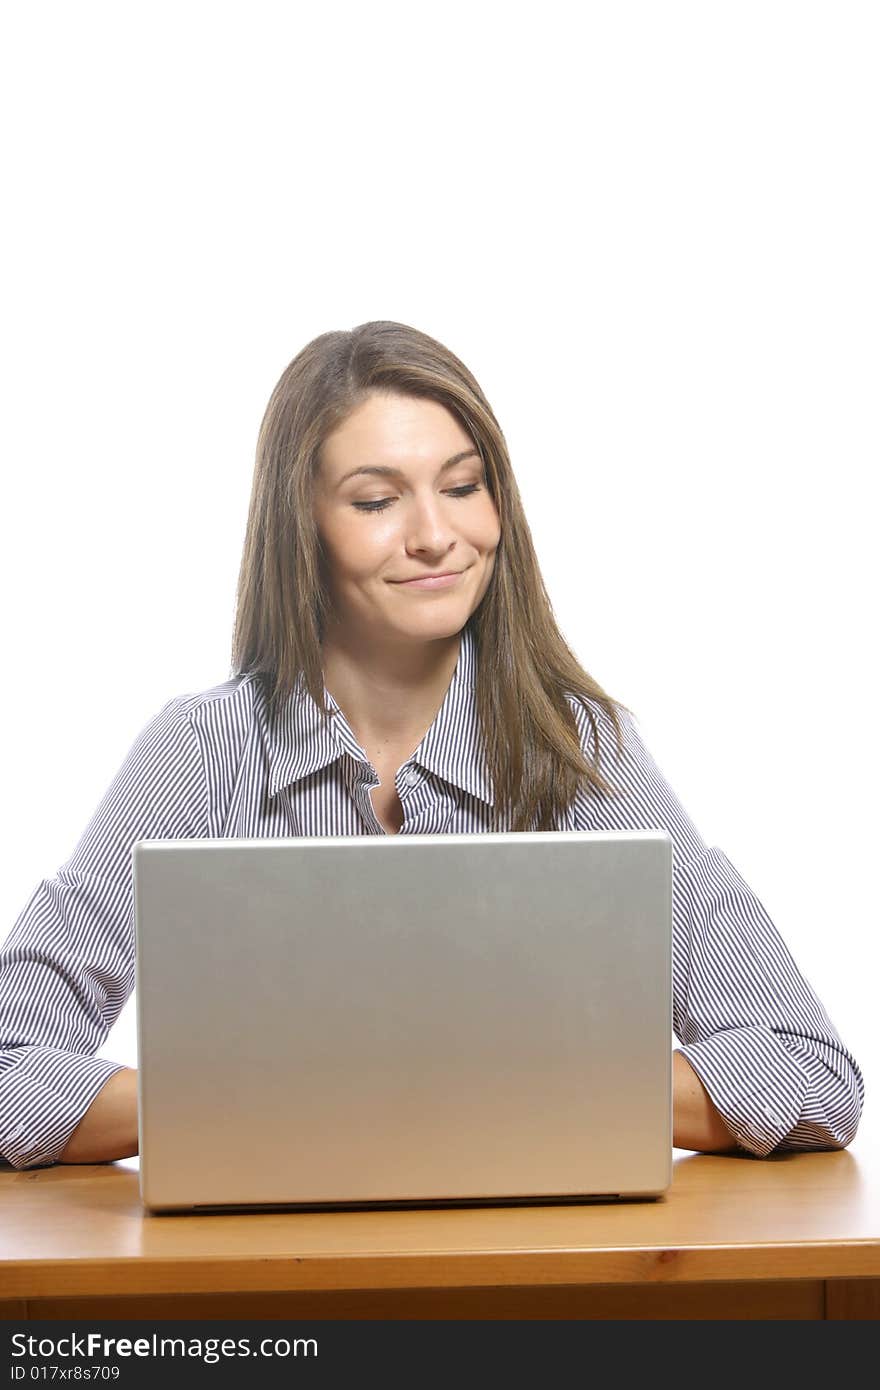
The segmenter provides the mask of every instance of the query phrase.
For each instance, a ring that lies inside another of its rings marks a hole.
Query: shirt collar
[[[462,631],[459,655],[446,695],[432,723],[410,761],[492,806],[494,802],[492,784],[485,758],[475,701],[476,643],[468,625]],[[329,723],[325,724],[300,675],[293,693],[288,696],[274,724],[266,730],[269,753],[268,795],[273,798],[283,788],[322,770],[343,756],[370,763],[338,706],[325,686],[324,694],[333,715]]]

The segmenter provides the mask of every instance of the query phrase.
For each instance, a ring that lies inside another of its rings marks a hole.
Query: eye
[[[388,498],[367,502],[355,502],[351,504],[355,509],[366,512],[377,512],[386,509],[394,499]],[[481,484],[473,483],[448,490],[450,495],[459,498],[471,495],[481,489]]]

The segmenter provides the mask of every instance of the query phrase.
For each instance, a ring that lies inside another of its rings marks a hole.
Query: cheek
[[[379,516],[352,512],[351,517],[340,518],[327,527],[325,534],[325,549],[334,567],[339,574],[356,577],[363,571],[368,571],[377,558],[382,556],[387,549],[391,530],[391,523],[383,523]]]
[[[494,506],[488,508],[482,520],[481,529],[482,544],[488,549],[496,549],[500,541],[501,533],[500,520]]]

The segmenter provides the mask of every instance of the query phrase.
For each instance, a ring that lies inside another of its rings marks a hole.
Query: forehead
[[[374,394],[361,403],[325,441],[321,450],[322,471],[328,476],[338,476],[345,469],[362,464],[386,465],[406,471],[410,467],[439,465],[452,453],[473,447],[473,441],[460,421],[445,406],[434,400],[397,395]]]

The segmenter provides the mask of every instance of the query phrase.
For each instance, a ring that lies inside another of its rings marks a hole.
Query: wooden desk
[[[138,1198],[136,1160],[107,1165],[0,1171],[0,1315],[8,1319],[120,1317],[435,1318],[877,1318],[880,1312],[880,1150],[863,1130],[849,1151],[781,1156],[776,1159],[682,1155],[675,1163],[673,1188],[664,1202],[529,1208],[146,1216]]]

